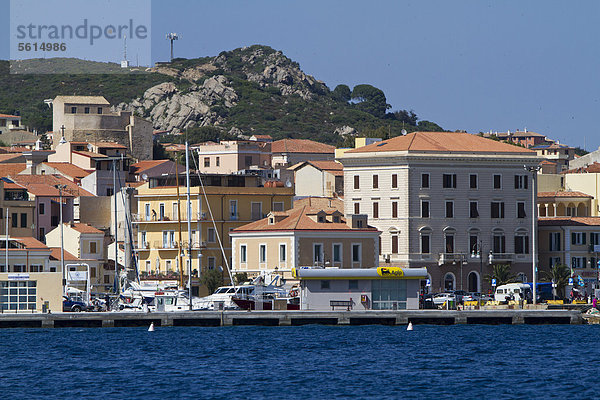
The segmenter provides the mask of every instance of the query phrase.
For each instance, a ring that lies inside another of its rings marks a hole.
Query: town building
[[[136,195],[138,211],[133,217],[134,227],[138,232],[136,249],[139,259],[140,270],[144,279],[166,279],[167,274],[173,276],[180,272],[178,254],[191,243],[192,269],[199,275],[208,269],[222,269],[225,278],[227,265],[231,266],[231,245],[230,232],[234,229],[250,222],[264,218],[269,212],[285,210],[291,208],[293,189],[278,186],[262,187],[260,178],[255,176],[206,174],[202,176],[202,188],[197,174],[190,177],[191,206],[191,220],[192,231],[188,235],[185,176],[180,176],[178,188],[175,176],[153,178],[147,183],[139,187]],[[187,273],[186,262],[182,261],[185,276]],[[221,243],[225,254],[225,259],[221,250]],[[179,238],[179,229],[183,232]]]
[[[343,196],[344,191],[343,178],[343,165],[334,161],[317,161],[311,160],[298,163],[287,169],[294,171],[294,176],[295,196],[302,196],[335,197]]]
[[[380,232],[376,228],[368,226],[365,215],[350,215],[346,217],[336,208],[314,209],[306,205],[286,211],[272,211],[263,219],[236,228],[231,233],[233,251],[232,272],[244,272],[251,276],[256,276],[262,273],[278,273],[287,279],[292,279],[292,268],[310,267],[373,268],[379,266],[378,248]]]
[[[10,132],[12,130],[21,130],[21,116],[5,114],[0,114],[0,135]]]
[[[333,146],[322,143],[304,139],[284,139],[275,141],[271,144],[272,164],[273,168],[289,167],[300,162],[311,160],[322,161],[333,161],[335,157],[335,146]]]
[[[271,144],[267,142],[231,140],[232,141],[208,142],[192,146],[192,149],[198,151],[199,163],[198,169],[203,173],[229,174],[242,170],[247,170],[254,166],[265,168],[271,166]]]
[[[539,253],[539,269],[543,275],[545,271],[549,271],[553,266],[561,264],[570,268],[572,276],[581,277],[585,284],[584,290],[591,295],[593,287],[600,288],[598,284],[599,275],[598,262],[600,258],[600,217],[540,217],[538,223],[539,239],[538,243]]]
[[[553,217],[557,216],[564,217],[568,216],[579,217],[584,217],[591,216],[591,205],[593,196],[581,192],[573,191],[565,191],[543,192],[538,192],[537,196],[538,208],[538,217]]]
[[[152,178],[156,178],[165,175],[175,174],[178,171],[185,171],[185,167],[180,165],[176,167],[176,163],[170,160],[144,160],[130,165],[129,172],[130,179],[136,182],[145,182]]]
[[[540,144],[528,147],[535,152],[541,157],[556,164],[556,168],[560,171],[569,169],[569,162],[575,158],[575,148],[567,145],[556,143],[552,143],[548,144]]]
[[[59,267],[51,266],[50,258],[52,251],[45,245],[32,237],[21,237],[9,236],[8,241],[8,266],[6,262],[6,247],[7,241],[6,237],[0,238],[0,312],[41,312],[47,310],[62,312],[62,271]]]
[[[300,279],[300,309],[318,311],[345,310],[349,311],[419,309],[420,281],[427,278],[427,272],[426,268],[379,267],[377,268],[344,269],[330,268],[322,269],[294,268],[292,272],[295,279]]]
[[[134,115],[129,111],[121,111],[115,112],[111,110],[110,104],[103,96],[58,96],[52,101],[53,117],[54,147],[58,146],[63,137],[68,142],[80,141],[93,143],[106,142],[115,142],[124,146],[133,157],[142,160],[152,159],[153,135],[153,128],[151,122]]]
[[[525,128],[522,132],[518,130],[514,132],[509,131],[505,132],[489,132],[482,134],[483,137],[490,138],[496,138],[500,140],[511,142],[522,146],[526,148],[530,148],[534,146],[553,143],[549,140],[544,135],[534,132],[529,131]]]
[[[541,161],[535,152],[524,148],[465,133],[433,132],[416,132],[345,152],[339,160],[344,166],[345,215],[367,214],[369,224],[382,231],[380,253],[382,262],[390,266],[413,267],[427,267],[432,291],[459,289],[474,291],[488,290],[481,278],[491,272],[491,264],[510,264],[513,272],[521,274],[522,279],[531,279],[532,269],[530,238],[532,234],[532,197],[535,192],[531,173],[523,168],[536,166]]]
[[[4,177],[0,179],[0,233],[15,237],[34,237],[34,222],[35,204],[29,197],[27,189],[8,178]]]
[[[105,247],[104,236],[104,232],[86,224],[76,223],[65,223],[63,226],[63,237],[64,249],[79,260],[71,265],[65,264],[68,271],[87,271],[86,263],[89,267],[91,288],[100,292],[109,291],[112,287],[114,280],[114,262],[112,265],[107,261]],[[46,234],[46,243],[53,248],[61,246],[61,230],[59,226]]]

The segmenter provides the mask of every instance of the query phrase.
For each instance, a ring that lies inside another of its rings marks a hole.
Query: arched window
[[[444,290],[455,290],[456,286],[456,279],[454,274],[449,272],[445,275],[444,280]]]
[[[467,279],[468,283],[468,291],[471,292],[481,292],[481,290],[479,278],[479,274],[475,271],[471,271],[469,274]]]

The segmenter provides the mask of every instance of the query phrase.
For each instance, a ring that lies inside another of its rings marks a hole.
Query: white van
[[[520,283],[512,283],[503,285],[497,287],[494,297],[496,301],[504,302],[511,299],[514,295],[514,300],[519,301],[528,298],[528,293],[531,289],[528,284]]]

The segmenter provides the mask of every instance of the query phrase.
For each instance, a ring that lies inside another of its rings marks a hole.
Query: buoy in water
[[[153,332],[155,331],[154,324],[153,322],[152,322],[149,327],[148,330],[148,332]]]
[[[413,330],[413,326],[412,322],[409,322],[408,326],[407,327],[407,331],[411,331]]]

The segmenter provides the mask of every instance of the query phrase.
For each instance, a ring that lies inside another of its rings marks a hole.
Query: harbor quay
[[[471,324],[499,325],[522,324],[540,325],[545,324],[582,324],[587,323],[580,310],[572,310],[504,309],[500,310],[421,310],[359,311],[230,311],[195,311],[173,312],[110,312],[64,313],[0,314],[0,328],[83,328],[136,327],[149,326],[153,323],[155,327],[186,326],[205,326],[209,327],[254,325],[263,326],[298,326],[311,324],[332,325],[398,325],[417,324],[440,325]]]

